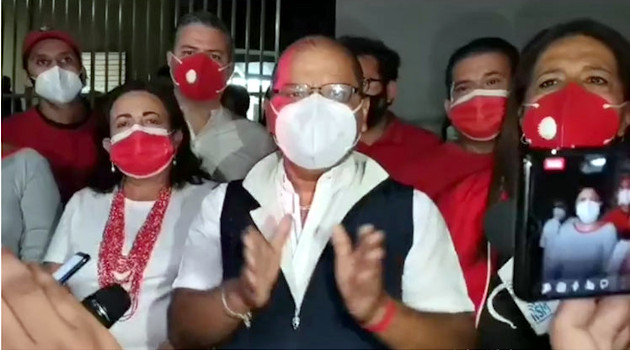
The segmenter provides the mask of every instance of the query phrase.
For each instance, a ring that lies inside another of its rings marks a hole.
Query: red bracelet
[[[387,303],[384,315],[379,323],[369,326],[365,327],[366,330],[373,333],[380,333],[388,329],[393,319],[397,309],[396,304],[392,299],[389,299]]]

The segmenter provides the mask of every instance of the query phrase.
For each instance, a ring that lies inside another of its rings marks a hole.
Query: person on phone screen
[[[546,221],[543,227],[539,245],[540,244],[540,248],[545,248],[547,242],[552,239],[556,237],[560,230],[560,228],[565,219],[567,215],[567,207],[565,203],[561,201],[555,201],[552,212],[552,218]]]
[[[614,199],[616,207],[605,216],[604,221],[606,221],[614,224],[617,229],[620,238],[625,239],[630,239],[630,175],[624,175],[621,180]]]
[[[579,279],[600,276],[606,272],[614,248],[617,242],[616,230],[613,224],[599,220],[602,203],[600,197],[594,188],[587,187],[582,189],[577,196],[575,211],[577,218],[568,219],[560,228],[558,235],[550,241],[545,251],[544,273],[545,279]]]

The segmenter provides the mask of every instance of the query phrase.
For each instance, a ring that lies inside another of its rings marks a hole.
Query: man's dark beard
[[[384,119],[387,110],[390,105],[388,101],[385,92],[374,96],[369,96],[370,102],[370,106],[368,111],[367,120],[367,125],[368,129],[371,129],[380,123]]]

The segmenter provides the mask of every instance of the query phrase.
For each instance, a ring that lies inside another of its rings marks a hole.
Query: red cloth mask
[[[220,94],[226,88],[226,80],[223,72],[228,66],[222,66],[204,53],[199,53],[180,59],[171,54],[174,61],[171,68],[173,81],[183,96],[194,101],[209,101],[218,99]]]
[[[489,141],[494,139],[498,136],[506,111],[508,90],[491,90],[477,89],[452,102],[448,114],[454,127],[465,136],[470,139],[477,141]]]
[[[121,172],[128,176],[139,179],[148,178],[160,173],[169,166],[175,155],[175,148],[168,131],[162,128],[150,127],[145,127],[136,124],[131,128],[114,135],[111,139],[111,143],[110,158],[113,164],[117,166]]]
[[[623,105],[613,105],[599,95],[588,91],[577,84],[571,82],[563,89],[544,96],[534,103],[524,105],[527,109],[524,115],[522,124],[524,139],[532,148],[551,149],[564,149],[598,147],[605,145],[615,138],[619,130],[621,119],[618,109]]]

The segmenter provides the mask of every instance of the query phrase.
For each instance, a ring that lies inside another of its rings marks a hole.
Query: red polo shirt
[[[614,224],[620,237],[624,239],[630,239],[630,213],[624,211],[619,207],[608,213],[604,218],[604,221],[609,222]]]
[[[407,185],[412,185],[415,179],[417,168],[410,168],[408,164],[413,162],[420,155],[435,149],[441,142],[438,136],[428,131],[403,122],[394,117],[381,137],[370,146],[360,141],[357,147],[357,151],[362,153],[377,161],[390,175],[394,180]]]
[[[493,154],[477,154],[469,152],[465,150],[457,144],[450,142],[446,142],[431,151],[420,156],[411,164],[407,167],[414,169],[408,171],[415,174],[414,180],[411,185],[415,188],[424,192],[435,201],[444,193],[457,185],[466,178],[477,173],[491,170],[493,166]]]
[[[89,177],[96,164],[97,154],[95,116],[89,115],[81,122],[69,125],[56,123],[43,116],[38,109],[34,107],[22,113],[14,115],[2,120],[1,137],[3,143],[7,143],[19,148],[26,147],[34,149],[47,159],[60,190],[62,199],[65,203],[74,193],[87,185]]]
[[[443,216],[451,235],[452,241],[460,262],[470,297],[478,311],[483,304],[489,278],[488,269],[492,274],[496,269],[496,258],[493,254],[489,259],[485,245],[484,228],[484,222],[487,205],[487,201],[492,178],[492,169],[487,169],[467,177],[456,185],[444,191],[437,202],[438,207]]]

